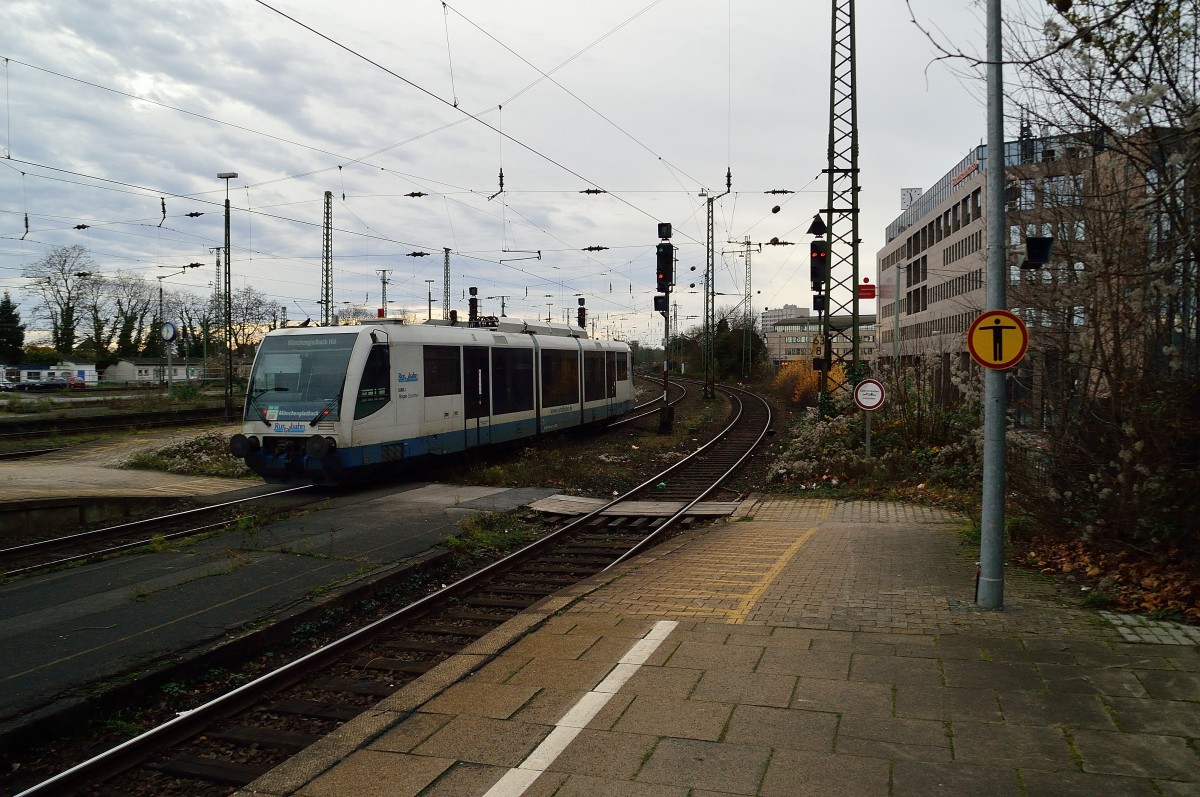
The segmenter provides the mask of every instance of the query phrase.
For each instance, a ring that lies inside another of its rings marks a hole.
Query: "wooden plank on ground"
[[[580,515],[594,511],[604,505],[607,501],[571,495],[556,494],[539,500],[530,505],[533,510],[549,514]],[[633,515],[647,517],[668,517],[680,511],[685,504],[678,501],[628,501],[604,511],[601,515]],[[731,515],[741,503],[738,502],[701,502],[691,508],[687,515],[720,517]]]

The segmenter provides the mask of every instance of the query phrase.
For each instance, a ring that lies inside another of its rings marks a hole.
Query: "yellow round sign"
[[[1005,310],[991,310],[980,315],[973,323],[967,332],[967,343],[970,354],[975,361],[984,367],[995,370],[1005,370],[1017,364],[1024,356],[1028,347],[1028,332],[1023,322],[1015,315]]]

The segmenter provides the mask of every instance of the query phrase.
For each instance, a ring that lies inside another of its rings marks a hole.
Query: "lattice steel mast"
[[[442,316],[443,320],[448,320],[450,316],[450,247],[444,247],[444,266]],[[501,315],[504,315],[502,303],[502,310]]]
[[[726,184],[726,191],[719,195],[707,197],[707,231],[706,250],[707,260],[704,284],[704,308],[702,354],[704,362],[704,398],[710,399],[715,397],[715,310],[714,306],[715,294],[715,252],[714,229],[714,202],[731,191],[731,167],[727,167]]]
[[[859,276],[859,187],[854,8],[854,0],[832,0],[830,114],[828,143],[827,204],[823,210],[828,230],[829,260],[825,285],[824,352],[821,377],[822,402],[827,404],[830,394],[841,390],[849,391],[861,377],[858,286]],[[837,314],[850,317],[849,326],[835,326],[832,319]],[[836,339],[843,339],[847,345],[839,353],[834,345]],[[840,375],[833,369],[839,364],[843,367]]]
[[[322,309],[321,326],[334,326],[333,311],[332,239],[332,191],[326,191],[324,197],[324,213],[321,297],[320,302]]]

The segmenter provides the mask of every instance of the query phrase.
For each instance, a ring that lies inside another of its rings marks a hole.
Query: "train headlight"
[[[244,458],[255,451],[260,447],[260,442],[256,437],[243,435],[239,433],[232,436],[229,442],[229,448],[231,455],[237,458]]]
[[[336,449],[336,442],[333,438],[318,436],[313,436],[308,439],[305,447],[307,455],[311,458],[316,459],[322,459],[328,455],[332,450]]]

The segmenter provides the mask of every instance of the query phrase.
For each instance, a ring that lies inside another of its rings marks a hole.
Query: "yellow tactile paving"
[[[857,523],[855,524],[953,521],[954,515],[939,509],[882,501],[839,502],[829,499],[798,499],[783,496],[756,498],[749,502],[741,521],[710,531],[692,544],[664,556],[659,564],[666,571],[636,571],[627,575],[615,589],[591,595],[575,608],[580,611],[608,611],[616,609],[628,616],[713,618],[732,624],[767,621],[773,614],[779,591],[793,592],[790,576],[783,584],[780,578],[825,524]]]
[[[579,611],[607,611],[618,607],[629,616],[718,618],[730,623],[742,623],[777,577],[817,530],[815,526],[800,527],[790,522],[757,527],[751,533],[749,523],[735,523],[709,533],[695,544],[669,554],[660,561],[670,575],[659,573],[650,579],[644,571],[635,571],[622,580],[618,591],[595,593],[575,608]],[[815,516],[827,514],[826,506],[817,508]],[[637,596],[636,603],[621,600],[631,594]]]

